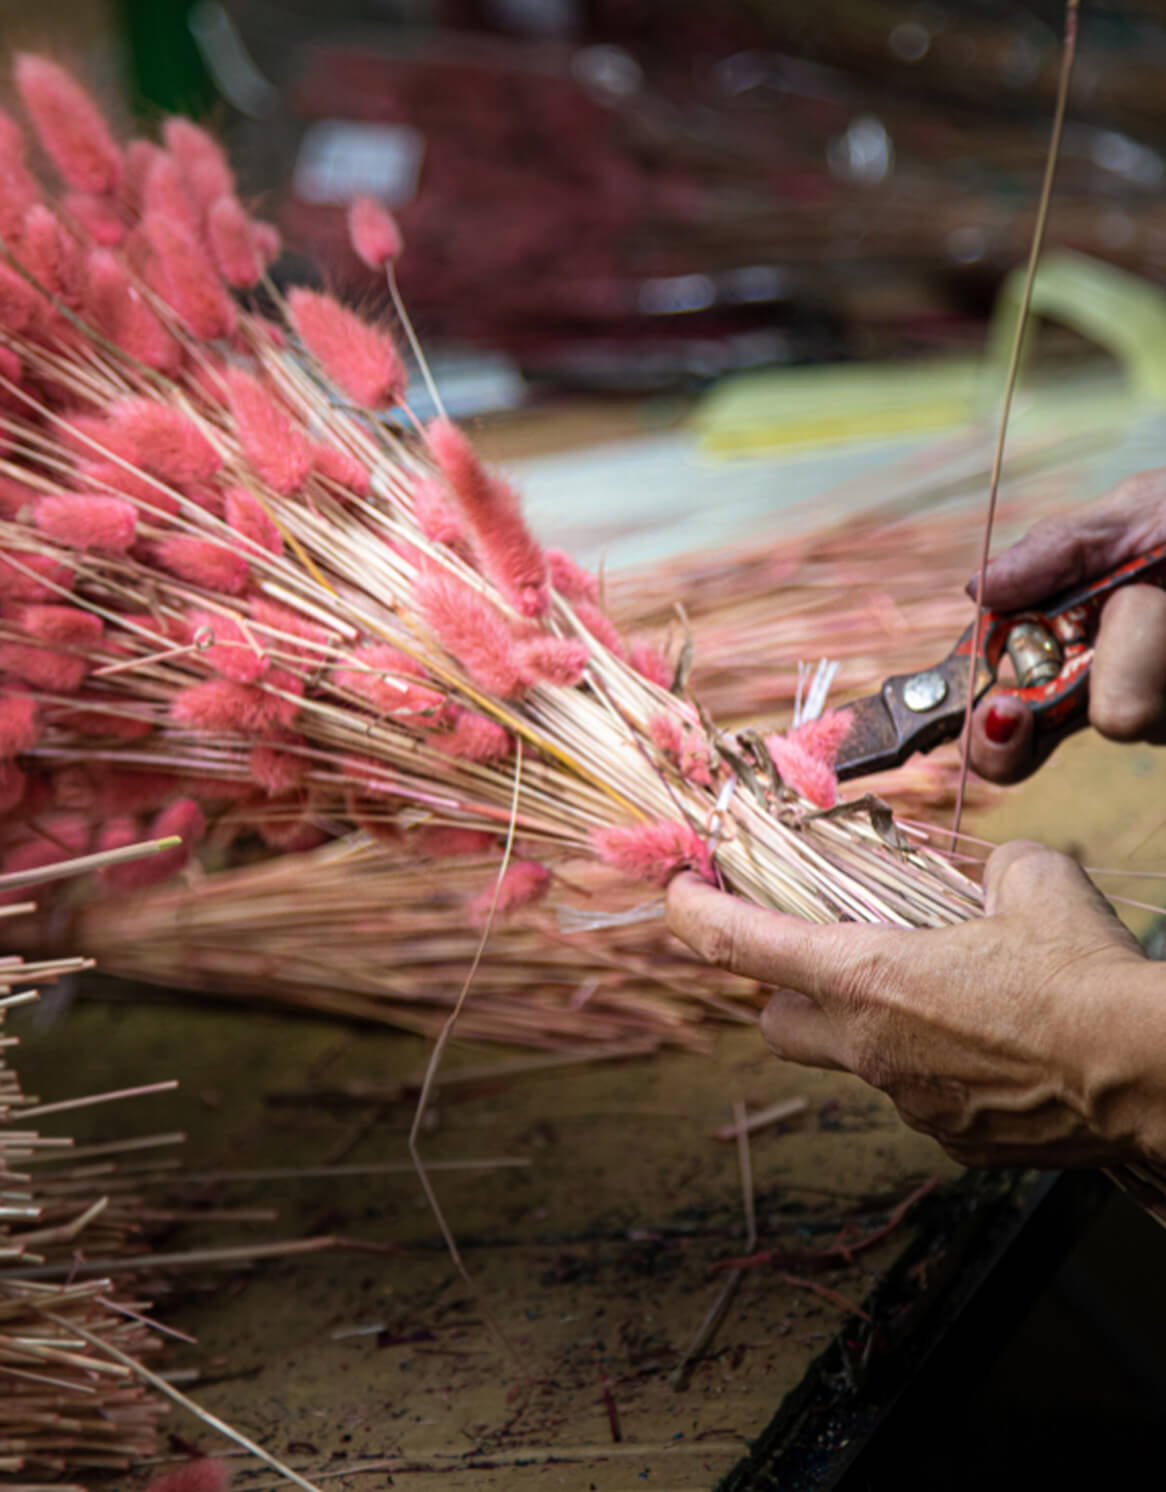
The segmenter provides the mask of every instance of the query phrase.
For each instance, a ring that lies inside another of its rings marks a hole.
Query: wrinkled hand
[[[1166,468],[1140,474],[1120,484],[1108,497],[1078,514],[1039,522],[1024,539],[990,563],[985,576],[984,601],[989,609],[1010,611],[1036,605],[1065,588],[1078,585],[1166,540]],[[1150,585],[1130,585],[1115,592],[1103,606],[1090,679],[1089,721],[1101,734],[1115,740],[1166,742],[1166,590]],[[974,713],[969,754],[972,767],[981,775],[999,783],[1025,778],[1049,754],[1034,741],[1033,717],[1021,703],[989,696]],[[968,588],[975,595],[975,579]]]
[[[667,898],[670,930],[708,961],[778,988],[762,1017],[762,1033],[777,1056],[806,1065],[849,1070],[889,1095],[906,1123],[931,1136],[963,1164],[1001,1166],[1105,1164],[1166,1154],[1166,967],[1152,963],[1074,861],[1033,843],[1015,841],[994,852],[985,876],[986,916],[952,928],[918,930],[851,924],[817,926],[746,903],[686,874],[673,880]]]

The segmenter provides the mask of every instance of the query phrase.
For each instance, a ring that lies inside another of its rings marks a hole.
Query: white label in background
[[[357,195],[368,195],[398,207],[410,202],[417,192],[425,139],[411,126],[328,120],[311,125],[301,140],[292,181],[296,195],[303,201],[315,204],[345,204]]]

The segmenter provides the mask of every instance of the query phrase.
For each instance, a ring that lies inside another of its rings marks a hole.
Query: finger
[[[1126,741],[1161,738],[1166,732],[1166,591],[1150,585],[1132,585],[1116,591],[1103,607],[1090,676],[1090,719],[1095,728],[1111,739]]]
[[[1071,927],[1074,938],[1085,938],[1090,928],[1108,939],[1126,944],[1131,952],[1140,953],[1139,945],[1122,923],[1113,908],[1074,859],[1034,842],[1016,839],[997,848],[986,861],[983,882],[986,916],[1002,913],[1030,917],[1033,934],[1047,933],[1051,924]]]
[[[1141,472],[1121,482],[1106,498],[1073,515],[1041,520],[1023,539],[990,562],[984,580],[984,604],[995,609],[1015,609],[1041,601],[1057,591],[1079,583],[1166,540],[1166,469]],[[968,593],[975,599],[977,576],[967,584]]]
[[[1019,781],[1031,773],[1038,764],[1034,751],[1034,721],[1031,713],[1023,703],[1004,695],[982,701],[973,714],[968,753],[971,766],[982,777],[996,783],[1009,783]]]
[[[667,900],[669,929],[707,962],[766,984],[788,987],[814,997],[829,997],[830,993],[846,986],[863,967],[868,940],[886,930],[849,924],[844,927],[817,927],[795,917],[764,909],[721,892],[693,875],[680,875],[670,883]]]
[[[846,1070],[844,1045],[827,1016],[815,1002],[794,990],[780,989],[774,993],[761,1016],[760,1026],[763,1037],[776,1057],[802,1065],[839,1070]]]

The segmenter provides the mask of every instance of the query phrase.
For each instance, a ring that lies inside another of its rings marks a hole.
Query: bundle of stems
[[[131,1469],[155,1448],[158,1421],[167,1406],[126,1367],[91,1349],[86,1332],[136,1359],[156,1351],[160,1341],[142,1314],[151,1302],[126,1297],[109,1279],[68,1279],[58,1284],[34,1277],[47,1264],[75,1265],[84,1252],[127,1258],[142,1252],[142,1198],[106,1190],[116,1145],[104,1147],[101,1161],[72,1159],[72,1140],[41,1135],[34,1124],[39,1115],[88,1103],[84,1098],[46,1104],[25,1093],[9,1058],[19,1039],[3,1032],[9,1009],[38,999],[33,985],[49,985],[92,965],[88,959],[63,957],[28,963],[6,956],[0,975],[0,1381],[4,1385],[0,1418],[0,1474],[20,1474],[23,1492],[41,1492],[41,1477],[60,1489],[60,1477],[91,1469]],[[23,888],[0,876],[0,889],[20,895]],[[5,920],[28,906],[10,905],[2,909]],[[125,864],[132,858],[123,851],[114,859]]]
[[[0,701],[0,738],[5,764],[4,868],[140,838],[144,823],[195,842],[207,815],[226,815],[283,847],[304,847],[349,826],[368,827],[415,858],[492,854],[496,911],[506,912],[546,894],[555,862],[585,854],[637,879],[660,882],[684,864],[755,900],[820,922],[850,917],[909,926],[958,922],[979,910],[979,890],[939,856],[905,838],[866,799],[839,805],[831,767],[840,724],[804,710],[799,735],[758,737],[718,729],[684,685],[682,661],[623,637],[601,607],[595,578],[533,540],[509,485],[481,465],[465,436],[443,417],[422,428],[407,406],[402,365],[389,335],[317,291],[276,292],[263,272],[271,236],[243,212],[216,144],[187,121],[170,121],[162,144],[115,141],[88,96],[54,64],[26,56],[16,82],[42,148],[70,189],[52,200],[22,164],[28,206],[3,235],[8,266],[0,279],[0,386],[6,516],[0,523],[0,663],[9,686]],[[353,243],[395,281],[396,228],[373,202],[352,210]],[[10,162],[20,163],[21,136],[9,120]]]

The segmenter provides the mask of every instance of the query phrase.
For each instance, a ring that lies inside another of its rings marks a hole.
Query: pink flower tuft
[[[198,203],[205,209],[222,197],[233,194],[235,190],[234,176],[225,152],[205,129],[183,117],[172,117],[165,122],[162,133],[166,147],[179,167]]]
[[[455,577],[442,574],[434,574],[420,579],[416,588],[416,600],[420,612],[440,643],[466,670],[474,681],[487,690],[507,699],[521,693],[524,682],[513,639],[502,615],[490,602]]]
[[[41,496],[37,491],[10,477],[0,475],[0,519],[7,521],[19,520]],[[3,590],[2,580],[0,581],[0,594]]]
[[[517,646],[520,667],[528,683],[544,683],[567,687],[575,686],[582,680],[589,658],[589,651],[585,643],[549,636],[537,636],[520,642]]]
[[[4,264],[0,264],[0,330],[19,335],[28,328],[38,309],[37,293],[24,279]]]
[[[649,719],[649,729],[652,740],[659,750],[672,757],[678,759],[683,748],[684,731],[679,721],[672,715],[665,713],[658,713]]]
[[[307,759],[267,745],[257,745],[251,749],[249,757],[249,769],[252,780],[264,788],[268,796],[279,796],[293,792],[301,787],[309,767]]]
[[[102,114],[89,94],[65,69],[46,58],[25,53],[16,59],[15,82],[43,147],[67,184],[80,191],[105,194],[117,186],[122,167],[121,155]]]
[[[171,773],[140,771],[110,772],[103,780],[103,811],[112,816],[154,811],[173,797],[177,789],[176,779]]]
[[[63,208],[88,238],[96,245],[111,248],[119,247],[126,238],[129,228],[115,200],[110,197],[77,192],[68,194],[63,201]]]
[[[0,695],[0,759],[6,760],[30,750],[36,743],[39,737],[36,707],[32,699],[26,695],[9,693]]]
[[[57,864],[80,852],[68,850],[58,845],[42,839],[26,841],[5,853],[0,863],[0,873],[7,874],[40,869]],[[0,893],[0,905],[26,900],[30,894],[27,888],[21,888]]]
[[[0,816],[5,815],[21,804],[24,797],[27,778],[12,761],[0,761]]]
[[[483,763],[502,761],[511,755],[512,737],[499,723],[473,711],[462,710],[458,715],[452,731],[447,734],[430,737],[429,744],[443,754],[462,760]]]
[[[208,340],[229,336],[234,331],[237,319],[235,305],[224,288],[206,251],[180,224],[161,214],[153,214],[143,220],[150,246],[154,251],[159,291],[178,317],[195,337]]]
[[[676,762],[683,777],[697,785],[707,787],[712,785],[711,760],[708,746],[699,732],[685,727],[673,715],[661,713],[651,717],[649,727],[652,738],[657,747]]]
[[[412,840],[412,847],[424,858],[439,859],[478,857],[491,851],[496,845],[496,837],[488,832],[456,827],[434,826],[419,830]]]
[[[192,611],[189,616],[191,641],[203,629],[213,634],[214,642],[196,655],[220,676],[244,683],[252,683],[268,671],[270,663],[258,638],[253,642],[240,624],[231,617],[219,613]]]
[[[347,221],[350,242],[356,254],[368,268],[376,270],[385,268],[399,257],[403,246],[400,231],[393,217],[381,203],[369,196],[357,196],[349,205]]]
[[[25,145],[22,131],[8,115],[0,111],[0,235],[12,246],[20,241],[23,218],[29,208],[40,201],[40,192],[35,179],[26,167],[24,155]]]
[[[161,540],[157,547],[157,559],[163,568],[196,586],[238,596],[247,588],[250,572],[246,560],[232,550],[216,542],[189,535],[176,535]]]
[[[146,178],[155,159],[163,153],[162,147],[152,141],[137,137],[128,140],[124,150],[122,174],[118,191],[119,201],[135,219],[141,216]]]
[[[264,265],[269,265],[277,260],[282,252],[282,239],[278,229],[272,224],[259,220],[252,220],[252,235],[255,249]]]
[[[144,471],[168,483],[183,486],[211,479],[222,465],[221,456],[196,421],[179,408],[145,397],[124,399],[110,407],[109,418],[116,442],[111,448]]]
[[[21,262],[49,292],[75,304],[79,304],[85,278],[83,257],[81,247],[52,211],[40,202],[31,206],[24,215],[21,239]]]
[[[617,629],[610,619],[598,606],[588,601],[581,599],[573,603],[577,619],[595,639],[617,657],[622,659],[626,657],[626,650]]]
[[[356,458],[328,442],[315,442],[311,446],[314,469],[319,476],[344,488],[360,497],[367,496],[371,485],[371,475],[367,467]]]
[[[225,496],[225,517],[231,528],[245,540],[263,550],[279,558],[283,552],[283,539],[275,522],[265,509],[261,501],[245,488],[235,487],[228,490]]]
[[[117,866],[106,867],[102,874],[108,883],[123,891],[144,889],[168,879],[179,871],[189,862],[193,849],[205,834],[205,821],[198,805],[192,799],[179,799],[161,810],[150,825],[148,834],[136,833],[130,843],[147,839],[161,839],[177,835],[182,838],[183,844],[144,859]],[[124,835],[126,825],[133,823],[124,819],[109,826]]]
[[[773,734],[765,737],[765,744],[784,784],[819,809],[830,809],[837,803],[838,782],[834,767],[837,750],[850,728],[850,718],[844,711],[829,711],[819,718],[806,722],[785,735]]]
[[[149,160],[141,186],[140,197],[140,214],[142,218],[159,217],[181,227],[191,240],[197,242],[201,233],[202,215],[199,204],[191,194],[176,161],[167,151],[159,150]]]
[[[673,678],[673,669],[666,659],[651,645],[643,641],[637,641],[632,644],[630,651],[630,660],[632,667],[644,677],[666,691],[671,689]]]
[[[78,479],[104,495],[107,490],[119,494],[138,505],[155,511],[144,515],[149,518],[176,516],[180,509],[179,500],[144,474],[109,462],[94,461],[78,463]]]
[[[129,355],[153,370],[169,374],[176,371],[181,360],[182,349],[148,304],[122,264],[108,249],[98,248],[89,253],[86,268],[86,298],[89,315],[101,330]]]
[[[417,480],[413,490],[413,503],[414,517],[425,536],[430,542],[451,545],[457,543],[463,536],[461,523],[457,511],[448,499],[448,491],[445,484],[433,478]]]
[[[96,839],[95,850],[101,852],[126,848],[143,841],[146,837],[141,831],[135,819],[127,814],[109,818],[102,824]],[[99,873],[101,880],[108,885],[120,887],[120,874],[131,867],[125,866],[106,866]]]
[[[378,711],[396,716],[422,715],[432,720],[441,715],[446,703],[444,694],[417,681],[425,677],[423,668],[414,660],[391,646],[372,644],[355,649],[353,660],[365,664],[365,668],[340,668],[333,670],[332,679],[336,687],[368,700]]]
[[[631,878],[643,880],[662,886],[678,871],[685,868],[694,869],[707,880],[712,880],[711,858],[707,845],[690,825],[677,821],[661,821],[627,827],[611,827],[595,831],[592,836],[592,845],[601,859]]]
[[[298,708],[297,699],[288,700],[259,685],[243,684],[227,679],[212,679],[189,687],[178,694],[171,707],[171,716],[177,724],[204,731],[267,738],[292,725]],[[292,675],[273,668],[264,682],[293,695],[302,693],[302,683]]]
[[[586,601],[597,607],[599,599],[599,585],[597,577],[584,569],[561,550],[550,549],[545,552],[552,588],[571,603]]]
[[[257,597],[251,603],[251,616],[260,626],[282,635],[273,637],[270,644],[276,651],[318,664],[323,656],[320,647],[298,646],[288,639],[301,638],[306,642],[327,645],[331,639],[325,628],[308,621],[298,612],[262,597]]]
[[[549,605],[548,571],[544,554],[526,525],[517,496],[507,483],[485,471],[464,434],[447,419],[433,420],[427,433],[431,451],[472,532],[474,546],[485,572],[525,617],[543,616]]]
[[[104,627],[100,618],[74,607],[59,605],[28,605],[19,613],[19,624],[25,633],[46,646],[11,642],[0,645],[0,667],[35,686],[56,693],[71,693],[77,690],[92,665],[92,660],[86,655],[101,644]]]
[[[0,347],[0,377],[11,384],[20,385],[23,374],[23,369],[19,356],[9,347]],[[0,402],[14,401],[14,396],[6,390],[0,390]]]
[[[34,517],[35,527],[51,539],[71,547],[115,553],[126,553],[135,541],[137,514],[133,504],[120,498],[102,496],[64,494],[44,497],[37,505]]]
[[[211,206],[207,220],[207,233],[212,255],[220,274],[227,284],[238,290],[253,289],[262,275],[262,266],[255,244],[251,221],[236,196],[222,196]]]
[[[471,900],[468,911],[471,921],[480,926],[486,922],[493,908],[495,916],[501,918],[525,907],[533,905],[545,898],[551,883],[550,871],[543,865],[530,859],[511,862],[497,887],[493,883],[486,887]]]
[[[70,589],[75,579],[72,571],[59,563],[50,555],[0,549],[0,599],[14,601],[34,601],[58,599],[60,594],[53,586]]]
[[[238,435],[247,457],[262,480],[279,493],[286,495],[297,490],[307,478],[312,466],[312,452],[308,440],[287,411],[281,408],[258,380],[239,369],[230,369],[225,376],[229,402]]]
[[[330,296],[298,287],[289,291],[288,300],[290,315],[298,335],[332,382],[357,405],[372,407],[401,402],[405,391],[406,379],[404,367],[388,334],[367,324]]]

